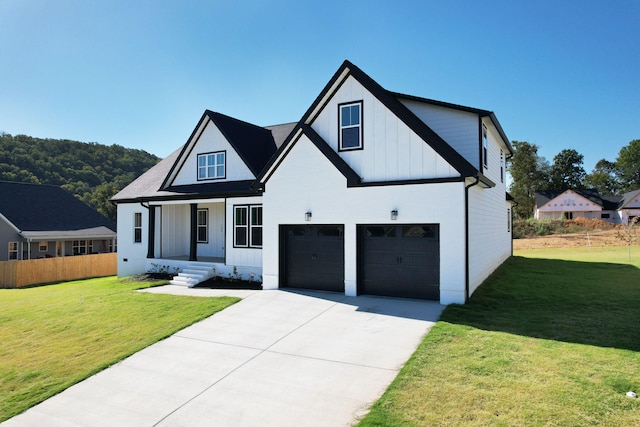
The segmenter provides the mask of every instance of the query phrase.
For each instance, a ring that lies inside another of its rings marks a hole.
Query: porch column
[[[151,258],[151,259],[155,257],[155,221],[156,217],[155,212],[156,207],[151,205],[150,204],[148,211],[149,216],[148,221],[148,247],[147,258]]]
[[[193,203],[190,206],[190,248],[189,261],[197,261],[197,204]]]

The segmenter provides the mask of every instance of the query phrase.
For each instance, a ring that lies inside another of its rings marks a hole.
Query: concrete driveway
[[[348,297],[339,294],[315,292],[259,291],[223,291],[166,286],[149,291],[208,296],[235,294],[244,297],[242,301],[138,353],[5,422],[3,426],[329,426],[352,425],[385,390],[441,313],[443,306],[433,302],[375,297]]]

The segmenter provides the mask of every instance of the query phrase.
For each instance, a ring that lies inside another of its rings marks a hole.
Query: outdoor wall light
[[[399,210],[395,209],[391,211],[390,216],[391,220],[397,220],[398,216],[398,211]]]
[[[311,211],[307,211],[305,214],[305,221],[310,221],[312,217],[312,213]]]

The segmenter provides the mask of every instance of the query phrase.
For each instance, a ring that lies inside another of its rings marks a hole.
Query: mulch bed
[[[235,289],[258,290],[262,290],[262,282],[230,279],[219,277],[214,277],[195,286],[195,288],[222,289]]]
[[[262,290],[262,282],[231,279],[220,277],[215,277],[196,285],[195,288],[222,289],[235,289],[258,290]],[[145,273],[130,277],[128,280],[135,282],[147,282],[168,281],[173,279],[174,275],[166,273]]]

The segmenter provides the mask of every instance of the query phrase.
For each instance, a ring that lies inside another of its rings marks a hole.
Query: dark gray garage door
[[[281,226],[281,242],[283,242],[283,251],[280,256],[281,260],[281,271],[284,271],[284,287],[344,292],[344,241],[342,225],[323,225],[309,226],[295,225],[295,226]]]
[[[424,299],[439,300],[439,225],[363,225],[358,227],[359,259],[359,273],[358,294],[365,294]]]

